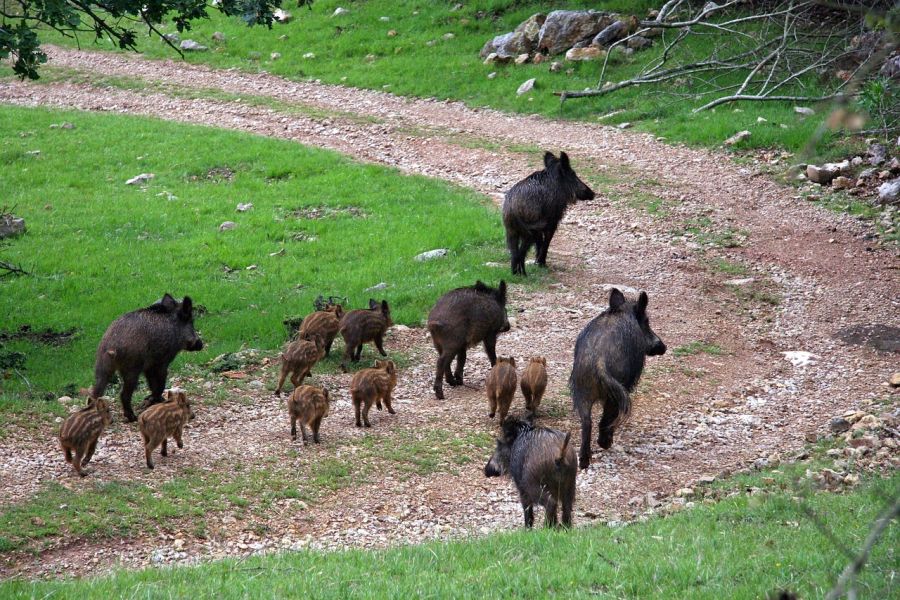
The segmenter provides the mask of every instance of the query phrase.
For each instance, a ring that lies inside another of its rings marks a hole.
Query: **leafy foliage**
[[[209,18],[208,8],[214,8],[224,14],[242,18],[249,26],[262,24],[270,28],[274,19],[274,10],[281,4],[281,0],[212,0],[208,5],[206,0],[149,0],[143,3],[129,0],[3,0],[0,3],[0,59],[14,57],[13,70],[19,77],[37,79],[39,66],[47,61],[47,56],[40,48],[40,42],[36,30],[43,26],[49,27],[68,37],[75,37],[81,33],[93,34],[97,39],[109,38],[121,49],[137,50],[137,30],[142,29],[162,37],[156,27],[166,19],[171,19],[179,32],[190,30],[192,21]],[[313,0],[298,0],[298,6],[310,6]],[[177,50],[169,41],[164,41]]]

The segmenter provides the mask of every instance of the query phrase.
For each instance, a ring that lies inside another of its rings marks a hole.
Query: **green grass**
[[[334,153],[312,149],[293,143],[226,131],[130,117],[4,107],[0,111],[0,197],[27,221],[28,232],[0,247],[2,259],[23,264],[32,275],[0,279],[0,331],[16,331],[25,324],[35,330],[76,328],[75,339],[59,347],[25,340],[7,341],[3,350],[26,353],[25,371],[0,380],[0,410],[25,411],[24,392],[34,398],[74,392],[92,382],[93,353],[105,328],[115,317],[158,300],[164,292],[190,296],[206,310],[195,321],[208,347],[201,353],[182,354],[175,364],[202,364],[218,354],[245,347],[274,350],[286,340],[284,317],[309,313],[318,294],[346,296],[353,307],[364,307],[371,296],[389,300],[395,323],[420,324],[435,299],[448,289],[480,279],[496,284],[508,271],[484,266],[485,261],[505,262],[502,226],[495,207],[484,197],[436,180],[402,175],[390,169],[356,163]],[[412,259],[417,253],[440,247],[451,249],[448,258],[421,263]],[[143,172],[157,175],[145,188],[125,185],[125,180]],[[218,226],[226,220],[238,223],[234,231],[218,232]],[[237,203],[253,202],[253,210],[238,214]],[[309,218],[308,209],[325,209],[325,218]],[[49,128],[62,120],[76,124],[74,129]],[[390,285],[385,291],[364,291],[380,282]],[[34,402],[32,408],[56,405]]]
[[[723,354],[724,350],[719,346],[717,344],[700,341],[694,341],[678,347],[673,350],[673,354],[676,356],[681,357],[694,355],[700,353],[717,356]]]
[[[389,473],[401,480],[439,473],[457,474],[488,455],[494,439],[486,432],[453,432],[436,427],[418,432],[385,430],[347,440],[343,449],[352,451],[352,461],[327,455],[312,459],[298,470],[281,457],[271,456],[252,462],[230,464],[228,473],[188,468],[168,482],[148,484],[128,481],[114,481],[91,484],[83,490],[74,491],[54,482],[44,484],[35,495],[23,502],[0,507],[0,552],[25,551],[38,552],[60,538],[71,541],[89,538],[121,538],[172,527],[184,529],[180,524],[224,513],[233,513],[243,520],[263,519],[276,500],[294,498],[313,503],[343,488],[371,483]],[[288,453],[289,459],[309,450],[297,443]],[[378,428],[390,427],[392,417],[387,417]],[[287,438],[287,426],[281,433]]]
[[[240,19],[214,15],[209,21],[197,21],[192,30],[181,35],[209,46],[209,52],[185,54],[189,62],[267,72],[295,79],[319,79],[327,83],[382,90],[403,95],[459,100],[471,106],[488,106],[506,111],[541,114],[554,117],[594,120],[615,110],[624,112],[603,120],[604,124],[631,122],[638,129],[652,132],[667,139],[702,146],[717,146],[736,132],[747,128],[753,135],[739,147],[779,147],[801,151],[821,122],[823,114],[803,119],[793,112],[793,103],[757,103],[751,107],[727,105],[696,115],[690,111],[708,100],[695,95],[704,90],[677,82],[662,88],[631,88],[606,97],[570,100],[561,106],[553,91],[593,88],[599,79],[600,63],[567,63],[561,72],[550,73],[549,64],[513,66],[483,64],[478,52],[489,38],[510,31],[533,13],[562,9],[591,8],[642,14],[649,8],[659,8],[656,1],[628,2],[624,0],[536,2],[512,0],[474,0],[453,11],[454,2],[420,2],[416,0],[374,0],[349,4],[336,0],[317,0],[311,10],[290,9],[295,18],[289,24],[275,24],[272,30],[246,27]],[[619,81],[636,73],[642,63],[662,51],[659,39],[652,49],[612,60],[608,80]],[[146,55],[157,58],[172,58],[178,56],[158,39],[143,38],[139,46]],[[712,37],[699,36],[686,48],[691,55],[699,55],[711,48]],[[536,76],[535,92],[518,97],[515,92],[522,82]],[[59,43],[74,43],[48,31],[43,39]],[[834,139],[828,134],[818,150],[827,154]],[[337,6],[345,6],[351,13],[337,17],[331,16]],[[805,81],[808,93],[815,96],[816,80]],[[226,34],[224,43],[211,38],[216,30]],[[95,47],[88,35],[80,40],[85,47]],[[98,47],[113,50],[114,46],[105,40]],[[273,51],[282,54],[278,60],[268,59]],[[168,24],[161,31],[174,32],[174,25]],[[313,59],[302,58],[309,51],[317,56]],[[726,78],[718,81],[722,86],[732,82]],[[388,30],[396,30],[397,36],[388,37]],[[490,72],[498,73],[495,79],[486,78]],[[758,124],[757,116],[768,120]]]
[[[799,472],[789,468],[772,477],[760,473],[730,482],[736,494],[711,505],[701,504],[666,517],[656,517],[622,527],[593,526],[570,531],[521,530],[470,541],[442,542],[371,552],[358,550],[332,553],[307,551],[223,561],[191,567],[119,571],[107,577],[58,581],[10,581],[0,584],[0,595],[5,597],[100,598],[135,596],[154,598],[185,597],[245,598],[250,597],[380,598],[384,597],[527,598],[558,596],[581,598],[709,598],[758,599],[775,590],[790,589],[803,598],[823,597],[849,559],[830,543],[801,510],[792,485],[778,486]],[[849,494],[810,493],[802,500],[846,546],[852,549],[860,547],[872,520],[900,485],[900,474],[882,479],[872,478]],[[900,532],[895,522],[875,547],[856,587],[863,598],[894,597]],[[773,491],[760,491],[753,486],[766,480]]]

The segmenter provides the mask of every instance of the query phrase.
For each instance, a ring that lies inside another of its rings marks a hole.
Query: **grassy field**
[[[792,103],[757,103],[752,106],[727,106],[695,115],[690,110],[708,101],[696,95],[704,90],[683,81],[661,88],[631,88],[607,97],[569,101],[561,106],[553,91],[578,90],[597,85],[600,63],[566,63],[561,72],[551,73],[548,64],[519,66],[483,65],[478,51],[490,37],[510,31],[533,13],[562,9],[590,8],[644,14],[648,8],[658,8],[659,2],[647,0],[520,2],[516,0],[476,0],[456,6],[455,2],[420,2],[416,0],[374,0],[348,4],[339,0],[316,0],[311,10],[293,8],[294,19],[286,24],[276,23],[271,31],[261,27],[247,28],[240,19],[215,15],[208,21],[197,21],[192,30],[181,35],[209,46],[209,52],[185,54],[186,61],[255,71],[260,70],[295,79],[319,79],[328,83],[390,91],[397,94],[460,100],[471,106],[487,106],[508,111],[541,114],[554,117],[593,120],[614,111],[624,111],[602,122],[612,124],[629,121],[636,127],[678,142],[715,147],[737,132],[748,128],[753,135],[737,147],[781,147],[795,152],[803,148],[821,122],[823,114],[805,118],[794,113]],[[612,60],[608,79],[616,82],[635,74],[643,62],[661,51],[661,42],[629,58],[621,55]],[[151,58],[177,58],[177,54],[158,39],[140,39],[140,49]],[[687,50],[698,56],[708,51],[711,39],[700,36]],[[534,76],[537,80],[534,91],[519,97],[515,92],[521,83]],[[826,136],[817,151],[829,155],[833,138]],[[74,43],[48,32],[46,39],[60,43]],[[336,7],[346,5],[350,13],[332,17]],[[216,30],[225,34],[225,41],[219,43],[211,37]],[[817,85],[814,79],[804,82],[812,96]],[[81,41],[88,48],[96,47],[86,35]],[[114,45],[102,41],[98,47],[113,50]],[[161,31],[175,32],[171,23]],[[311,52],[316,58],[303,58]],[[486,77],[496,71],[494,80]]]
[[[120,314],[150,304],[167,292],[179,297],[189,294],[202,309],[195,322],[208,347],[201,353],[182,354],[175,364],[204,363],[219,354],[245,348],[275,349],[287,339],[284,318],[309,313],[318,294],[345,296],[353,307],[365,306],[369,297],[388,299],[395,323],[419,324],[437,297],[451,287],[471,284],[478,278],[495,283],[509,271],[485,266],[488,261],[506,262],[502,226],[496,210],[484,197],[434,180],[400,175],[391,169],[359,164],[330,152],[310,149],[293,143],[220,130],[129,117],[5,107],[0,110],[0,198],[27,222],[28,233],[0,245],[2,259],[25,266],[30,276],[0,278],[0,333],[12,337],[2,344],[3,351],[25,353],[25,369],[0,381],[0,412],[33,409],[42,395],[71,394],[92,382],[93,355],[105,327]],[[449,257],[422,263],[412,257],[433,248],[449,248]],[[125,185],[126,180],[143,172],[156,174],[146,185]],[[252,211],[236,212],[238,203],[253,203]],[[364,291],[382,281],[389,285],[384,291]],[[236,222],[235,230],[218,231],[224,221]],[[68,120],[74,129],[50,127]]]
[[[0,596],[7,598],[99,598],[126,597],[167,598],[198,597],[203,598],[307,597],[322,598],[533,598],[551,596],[582,598],[702,598],[759,599],[776,590],[790,589],[803,598],[823,597],[849,559],[833,545],[802,511],[800,503],[818,515],[845,546],[854,550],[860,546],[874,517],[900,485],[900,474],[884,479],[872,478],[850,493],[804,492],[793,481],[802,471],[802,465],[731,480],[719,485],[726,498],[709,506],[702,503],[673,515],[617,527],[595,526],[564,532],[548,530],[518,531],[465,542],[435,543],[376,552],[353,551],[336,553],[300,552],[217,562],[195,567],[120,571],[109,577],[79,580],[34,582],[10,581],[0,584]],[[900,531],[894,523],[874,549],[857,587],[864,598],[895,598]]]

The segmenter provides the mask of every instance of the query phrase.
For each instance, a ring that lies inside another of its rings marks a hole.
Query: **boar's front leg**
[[[374,340],[375,345],[379,352],[383,356],[388,356],[383,347],[383,335],[378,335]]]
[[[495,349],[496,343],[496,334],[485,337],[484,342],[484,349],[492,367],[496,365],[496,353]]]
[[[138,420],[132,408],[132,397],[137,386],[140,373],[138,370],[133,372],[123,373],[123,383],[121,393],[121,401],[125,417],[127,421],[132,422]]]
[[[162,402],[167,379],[167,367],[158,367],[156,368],[151,368],[145,371],[145,375],[151,394],[150,405]]]

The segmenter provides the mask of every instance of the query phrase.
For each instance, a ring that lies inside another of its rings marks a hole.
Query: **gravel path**
[[[455,182],[501,199],[502,191],[540,165],[541,155],[510,150],[522,146],[568,151],[579,174],[601,191],[596,200],[575,205],[566,215],[547,260],[557,282],[536,293],[512,286],[513,331],[500,337],[497,353],[517,356],[547,355],[550,378],[548,424],[576,431],[565,389],[575,336],[605,305],[610,284],[648,291],[654,328],[672,349],[696,341],[718,344],[725,354],[653,357],[635,399],[635,412],[611,451],[596,454],[590,469],[579,476],[576,523],[625,518],[644,510],[648,491],[661,498],[699,479],[761,464],[800,448],[807,435],[822,432],[830,417],[887,394],[884,384],[896,368],[897,355],[836,341],[834,335],[846,326],[897,323],[900,288],[896,250],[872,245],[867,227],[852,218],[827,212],[749,167],[738,167],[724,154],[659,143],[651,136],[601,126],[471,109],[457,103],[407,99],[386,94],[141,58],[52,48],[50,64],[100,75],[133,77],[160,84],[141,92],[83,84],[0,82],[0,102],[135,114],[246,131],[336,150],[356,158]],[[287,500],[261,517],[269,531],[258,537],[227,514],[215,516],[207,540],[169,532],[122,540],[64,540],[37,557],[11,556],[0,562],[0,575],[99,571],[117,563],[129,566],[251,553],[276,548],[377,546],[479,534],[519,526],[521,514],[510,482],[484,479],[479,470],[484,457],[476,451],[469,465],[424,476],[400,474],[381,464],[385,476],[338,492],[304,509]],[[280,402],[264,393],[234,388],[235,401],[197,415],[184,449],[149,474],[142,469],[137,437],[129,427],[117,423],[98,448],[92,481],[76,481],[60,459],[50,423],[37,435],[0,443],[0,505],[24,500],[50,480],[78,491],[98,481],[124,479],[159,485],[194,467],[214,471],[238,456],[272,457],[299,469],[329,455],[352,460],[353,439],[369,434],[386,444],[439,427],[460,438],[473,431],[491,431],[482,390],[488,361],[477,352],[469,356],[466,387],[449,389],[446,402],[435,401],[430,389],[434,354],[423,330],[394,331],[387,348],[408,350],[421,359],[402,373],[396,417],[378,413],[369,432],[355,430],[347,397],[323,424],[323,445],[292,453]],[[277,106],[185,97],[184,88],[268,97],[301,109],[288,112]],[[732,286],[712,265],[721,258],[743,265],[754,282]],[[620,199],[646,193],[663,200],[667,216],[660,219]],[[801,350],[816,355],[810,364],[795,367],[782,353]],[[346,395],[349,375],[320,378]],[[738,248],[717,245],[727,233],[740,238]],[[250,375],[268,379],[276,375],[271,366]],[[700,223],[700,233],[685,230]]]

